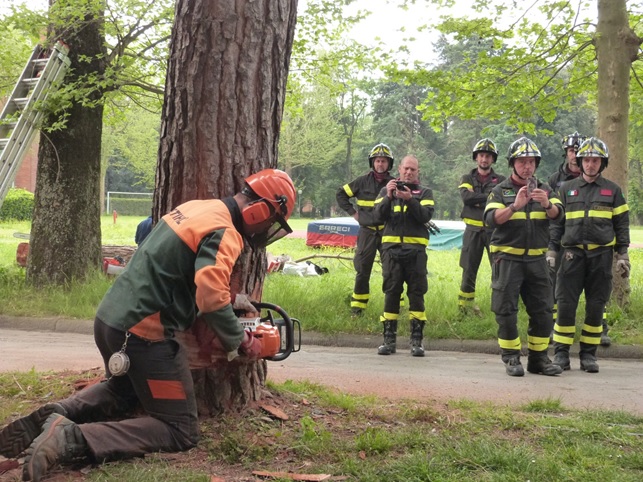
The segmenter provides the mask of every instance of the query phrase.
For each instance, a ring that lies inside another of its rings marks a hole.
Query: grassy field
[[[270,394],[264,401],[286,413],[288,420],[276,420],[255,406],[244,407],[243,413],[200,418],[202,438],[197,448],[178,454],[154,454],[137,459],[92,466],[76,465],[55,471],[52,481],[91,481],[134,480],[144,482],[206,482],[211,480],[256,481],[253,470],[332,475],[330,480],[412,482],[436,481],[445,482],[513,482],[557,480],[593,482],[612,481],[633,482],[643,480],[643,417],[619,411],[577,410],[564,406],[556,399],[536,399],[526,404],[506,407],[455,399],[445,404],[432,401],[396,400],[354,396],[314,384],[287,382],[279,385],[268,383]],[[348,315],[348,302],[354,275],[350,261],[351,251],[307,248],[302,239],[284,239],[270,247],[273,254],[286,254],[294,259],[315,255],[314,261],[330,269],[327,275],[305,278],[274,273],[266,277],[264,300],[279,304],[302,321],[304,329],[332,332],[368,333],[380,331],[378,318],[383,302],[380,290],[381,270],[376,268],[372,282],[372,300],[365,316],[353,321]],[[72,316],[89,319],[111,281],[98,272],[87,284],[73,285],[67,290],[34,291],[24,284],[24,270],[15,266],[15,249],[20,240],[13,237],[13,232],[28,232],[28,224],[0,224],[0,314]],[[483,318],[458,318],[456,304],[460,275],[457,251],[429,252],[428,332],[430,337],[495,338],[495,322],[489,310],[489,267],[483,263],[479,281]],[[101,377],[100,369],[81,373],[23,372],[0,373],[0,425],[47,402],[67,397],[78,387]],[[619,343],[641,343],[641,274],[642,250],[632,250],[632,303],[629,313],[616,313],[613,334]],[[103,244],[133,244],[133,233],[140,218],[119,218],[115,226],[109,217],[103,219]],[[20,467],[0,475],[0,480],[20,480]],[[293,222],[294,229],[305,229],[306,220]],[[284,476],[272,480],[291,480]],[[521,325],[526,321],[522,312]]]
[[[279,241],[268,247],[273,255],[286,255],[295,260],[312,256],[311,261],[329,269],[329,274],[315,277],[303,277],[272,273],[267,276],[262,300],[280,305],[293,316],[301,320],[304,329],[326,333],[372,334],[381,332],[381,324],[378,320],[383,307],[383,296],[381,290],[381,267],[376,263],[371,281],[371,299],[364,316],[353,320],[349,315],[349,300],[353,285],[352,251],[335,248],[310,248],[305,245],[305,240],[290,237]],[[24,283],[24,270],[16,266],[15,253],[18,243],[24,240],[13,237],[13,232],[29,232],[29,223],[0,223],[0,313],[8,315],[38,316],[53,315],[92,319],[96,308],[112,281],[98,273],[83,285],[74,284],[67,290],[54,289],[35,291]],[[462,317],[457,310],[457,298],[461,274],[458,250],[430,251],[428,260],[429,288],[426,298],[428,323],[425,332],[428,338],[495,339],[497,326],[490,308],[490,268],[486,262],[481,265],[478,281],[477,302],[482,309],[482,317]],[[640,321],[643,310],[643,249],[632,249],[631,303],[626,313],[615,307],[610,307],[611,334],[616,342],[622,344],[643,344],[643,328]],[[133,238],[136,226],[144,217],[119,216],[115,225],[110,215],[102,218],[103,244],[134,244]],[[306,230],[308,219],[294,219],[291,224],[295,230]],[[521,336],[525,337],[527,314],[521,309],[520,316]],[[632,240],[639,239],[643,245],[643,229],[632,229]],[[408,334],[407,322],[400,321],[400,334]],[[579,320],[585,305],[581,302]],[[406,318],[403,310],[401,320]]]
[[[393,401],[371,397],[356,397],[314,384],[286,382],[280,385],[268,384],[271,394],[266,403],[283,411],[289,419],[279,420],[268,416],[259,408],[250,406],[241,414],[200,418],[201,441],[197,447],[187,452],[174,454],[152,454],[142,458],[104,464],[96,467],[77,465],[56,470],[51,480],[68,481],[207,482],[211,480],[242,481],[261,480],[251,474],[257,470],[279,472],[333,475],[332,480],[375,482],[481,482],[570,481],[597,482],[609,481],[636,482],[643,480],[643,417],[617,411],[568,409],[555,399],[543,399],[509,407],[458,400],[442,403],[409,400]],[[73,392],[74,385],[94,380],[97,372],[59,373],[0,373],[0,424],[16,413],[26,413],[45,401],[62,399]],[[2,480],[20,480],[19,468],[0,476]],[[270,480],[292,480],[284,476]]]

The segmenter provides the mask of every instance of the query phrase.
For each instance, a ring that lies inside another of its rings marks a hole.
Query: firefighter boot
[[[520,377],[524,376],[524,369],[520,361],[520,354],[510,356],[503,356],[502,358],[506,368],[506,373],[510,376]]]
[[[59,403],[51,403],[43,406],[29,415],[20,418],[10,423],[0,431],[0,455],[9,458],[15,457],[21,453],[30,446],[34,439],[39,436],[42,431],[42,427],[46,419],[53,413],[66,415],[65,409]]]
[[[527,369],[528,372],[536,374],[541,374],[549,376],[553,376],[561,374],[563,372],[563,368],[557,364],[553,364],[551,360],[548,357],[546,352],[537,352],[529,349]]]
[[[599,373],[599,366],[596,359],[596,354],[597,346],[581,342],[580,345],[580,369],[589,373]]]
[[[423,357],[425,353],[424,348],[422,344],[423,336],[423,329],[426,322],[419,320],[415,319],[411,319],[411,335],[410,339],[411,349],[411,355],[415,357]]]
[[[606,321],[603,321],[603,329],[601,335],[600,341],[600,345],[604,347],[609,347],[611,344],[611,339],[609,335],[608,336],[609,327]]]
[[[559,366],[565,371],[570,370],[571,366],[570,362],[569,353],[570,346],[566,344],[555,342],[554,345],[555,354],[553,364]]]
[[[40,481],[45,474],[57,464],[70,462],[89,457],[90,453],[87,443],[78,425],[59,414],[52,414],[46,420],[41,434],[36,438],[28,449],[23,469],[23,481]]]
[[[397,320],[388,320],[383,322],[383,332],[384,340],[382,345],[378,347],[378,355],[388,355],[396,353],[396,342],[397,324]]]

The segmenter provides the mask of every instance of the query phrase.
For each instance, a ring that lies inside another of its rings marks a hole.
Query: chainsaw
[[[279,306],[269,303],[258,302],[252,303],[259,312],[266,311],[266,315],[262,317],[250,318],[238,318],[244,329],[249,329],[257,339],[261,341],[262,345],[262,349],[260,357],[270,361],[282,361],[289,357],[291,353],[299,351],[301,347],[301,326],[299,320],[291,317]],[[281,316],[281,318],[275,318],[273,312]]]
[[[289,357],[291,353],[299,351],[301,346],[301,325],[299,320],[290,317],[280,306],[262,302],[251,302],[261,316],[255,317],[240,317],[239,320],[244,329],[250,330],[256,338],[261,341],[262,349],[260,357],[269,361],[282,361]],[[209,329],[204,321],[198,318],[192,327],[184,331],[177,331],[175,335],[177,340],[187,349],[190,368],[194,369],[210,367],[214,364],[226,359],[228,355],[221,345],[215,334]]]

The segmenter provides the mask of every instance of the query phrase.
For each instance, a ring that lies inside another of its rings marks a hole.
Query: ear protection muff
[[[259,199],[248,204],[241,212],[244,222],[250,226],[260,224],[264,222],[273,216],[273,211],[268,202],[263,199]]]

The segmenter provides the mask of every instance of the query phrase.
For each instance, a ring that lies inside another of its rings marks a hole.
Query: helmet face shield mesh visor
[[[280,215],[276,215],[276,220],[268,229],[260,233],[257,233],[247,238],[253,249],[259,249],[267,246],[293,232],[292,229],[284,218]]]

